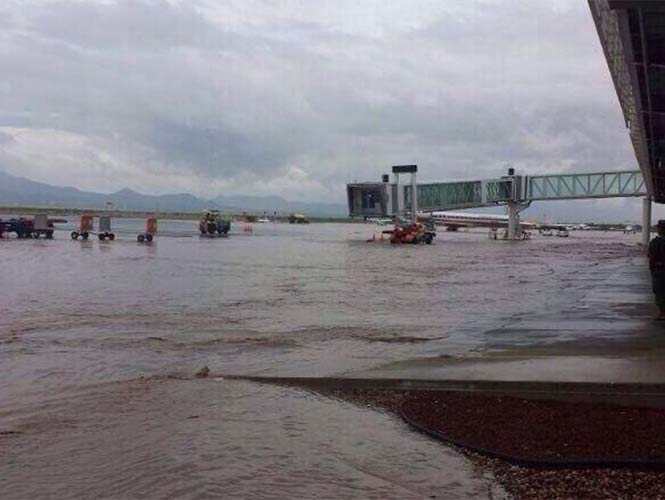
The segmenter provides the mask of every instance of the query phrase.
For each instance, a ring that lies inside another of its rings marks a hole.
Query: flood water
[[[55,240],[0,240],[1,289],[0,317],[0,496],[7,498],[111,497],[116,498],[430,498],[472,498],[487,496],[492,481],[459,454],[414,433],[393,417],[296,389],[223,379],[225,373],[301,376],[345,375],[408,358],[465,354],[496,348],[498,340],[491,332],[534,315],[568,310],[593,286],[636,259],[637,234],[572,232],[569,239],[537,237],[528,242],[489,242],[484,232],[440,233],[435,245],[413,247],[364,242],[377,227],[351,224],[256,224],[248,234],[236,223],[229,238],[209,239],[194,236],[193,222],[160,222],[161,233],[151,245],[136,243],[140,221],[119,221],[116,241],[70,241],[67,230],[57,231]],[[206,380],[190,379],[196,369],[207,364],[215,377]],[[504,343],[525,341],[515,337],[499,339]]]

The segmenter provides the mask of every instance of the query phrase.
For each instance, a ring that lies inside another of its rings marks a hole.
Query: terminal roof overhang
[[[589,0],[589,4],[626,122],[635,153],[649,193],[656,202],[665,203],[665,2],[638,0]]]

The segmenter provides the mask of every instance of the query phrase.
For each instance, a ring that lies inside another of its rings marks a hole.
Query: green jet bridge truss
[[[349,216],[366,218],[403,216],[412,213],[413,186],[416,186],[417,197],[416,212],[429,212],[453,210],[518,203],[523,204],[541,200],[555,200],[647,196],[647,192],[641,171],[624,171],[578,174],[528,176],[510,175],[498,179],[407,184],[400,184],[398,175],[393,183],[386,174],[382,182],[351,183],[347,185]]]

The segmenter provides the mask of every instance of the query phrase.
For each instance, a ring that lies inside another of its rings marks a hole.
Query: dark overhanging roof
[[[589,4],[610,71],[630,134],[637,159],[649,192],[656,202],[665,203],[665,2],[657,0],[589,0]]]

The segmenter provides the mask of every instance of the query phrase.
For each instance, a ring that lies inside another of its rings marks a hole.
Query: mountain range
[[[105,209],[107,201],[112,201],[114,209],[121,210],[173,212],[196,212],[210,208],[237,213],[246,212],[258,214],[277,212],[281,214],[296,212],[316,216],[331,216],[344,217],[348,214],[346,205],[319,203],[293,202],[278,196],[253,196],[233,195],[221,196],[211,199],[203,199],[187,193],[156,195],[142,194],[127,188],[110,194],[84,191],[71,187],[59,187],[8,174],[0,170],[0,206],[95,209]],[[638,200],[625,199],[621,200],[584,200],[537,203],[522,214],[526,219],[553,220],[573,222],[627,222],[634,223],[639,221],[641,204]],[[503,206],[485,209],[477,208],[471,212],[488,213],[504,213]],[[665,211],[658,205],[654,205],[654,218],[665,217]]]
[[[34,181],[0,171],[0,206],[31,206],[53,208],[104,209],[108,201],[112,202],[114,210],[153,211],[166,211],[192,212],[210,208],[235,212],[268,213],[276,212],[281,213],[302,212],[310,215],[329,216],[347,216],[347,207],[341,204],[311,203],[290,201],[278,196],[247,196],[239,195],[221,196],[211,199],[203,199],[187,193],[156,195],[142,194],[127,188],[109,194],[85,191],[70,187],[61,187]]]

